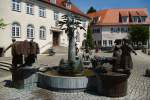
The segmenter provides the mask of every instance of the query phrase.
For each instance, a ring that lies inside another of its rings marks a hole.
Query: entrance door
[[[53,46],[59,46],[59,34],[61,33],[57,32],[53,32]]]

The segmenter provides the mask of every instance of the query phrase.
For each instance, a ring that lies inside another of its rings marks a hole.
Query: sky
[[[81,11],[85,12],[86,13],[88,9],[92,6],[97,10],[107,9],[114,8],[147,8],[149,13],[149,17],[150,15],[150,0],[71,0],[75,5],[81,9]]]

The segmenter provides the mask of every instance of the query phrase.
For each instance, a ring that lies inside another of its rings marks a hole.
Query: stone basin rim
[[[49,75],[45,73],[41,72],[38,72],[38,74],[40,74],[51,77],[56,77],[57,79],[57,77],[61,78],[59,77],[64,78],[76,78],[74,79],[81,78],[87,78],[91,76],[74,76],[76,77],[70,76],[63,76],[59,75],[61,76],[55,75],[57,76],[53,75]]]

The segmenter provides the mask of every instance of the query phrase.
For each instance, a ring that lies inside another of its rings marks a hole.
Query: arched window
[[[40,26],[39,34],[39,38],[43,40],[47,39],[46,38],[46,29],[43,25],[41,28]]]
[[[34,38],[34,26],[30,24],[30,25],[27,26],[27,38],[32,39]]]
[[[12,26],[12,36],[13,38],[18,37],[16,38],[20,37],[21,31],[21,27],[19,23],[13,23]]]

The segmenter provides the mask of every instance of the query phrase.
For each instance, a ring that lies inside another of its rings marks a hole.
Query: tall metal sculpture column
[[[69,15],[63,15],[62,17],[62,21],[59,21],[59,25],[63,31],[64,29],[66,34],[67,33],[68,38],[69,42],[68,51],[68,61],[69,67],[71,67],[75,68],[76,66],[75,62],[76,64],[76,58],[75,60],[76,55],[75,46],[75,34],[74,36],[75,31],[79,28],[80,29],[84,29],[81,25],[81,21],[80,23],[81,19],[77,16],[75,16],[70,13]]]

